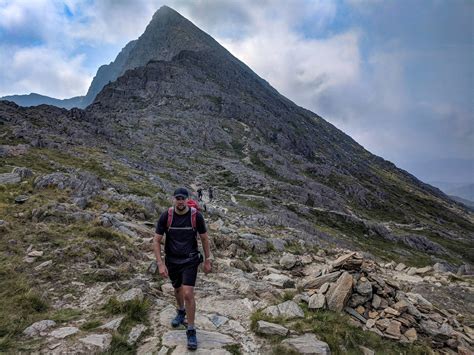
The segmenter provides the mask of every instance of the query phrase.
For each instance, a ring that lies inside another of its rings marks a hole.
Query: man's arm
[[[204,272],[207,273],[211,272],[212,267],[211,264],[210,246],[207,231],[206,233],[200,234],[199,234],[203,248],[205,260],[204,263]]]
[[[200,237],[203,248],[205,259],[210,259],[210,248],[208,236],[208,234],[207,232],[199,235]]]
[[[154,238],[153,241],[153,248],[156,259],[156,263],[157,263],[160,275],[164,277],[168,277],[168,271],[165,264],[163,262],[161,255],[161,242],[163,237],[164,236],[156,233]]]

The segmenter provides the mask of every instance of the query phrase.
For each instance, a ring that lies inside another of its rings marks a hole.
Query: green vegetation
[[[237,344],[230,344],[232,345],[227,345],[223,347],[226,350],[233,355],[240,355],[242,354],[240,346]]]
[[[137,347],[127,344],[127,335],[135,324],[149,324],[148,317],[148,312],[151,304],[145,299],[141,301],[137,300],[133,300],[125,302],[119,302],[114,296],[102,307],[106,314],[113,315],[121,314],[125,316],[120,325],[117,332],[114,333],[110,349],[108,350],[107,354],[134,354]]]

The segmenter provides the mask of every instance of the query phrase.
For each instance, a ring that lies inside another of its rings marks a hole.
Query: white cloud
[[[0,63],[0,70],[3,74],[0,78],[0,96],[15,94],[26,94],[34,92],[58,98],[66,98],[79,95],[84,95],[88,88],[92,79],[83,69],[84,55],[70,56],[56,49],[45,47],[21,48],[15,50],[9,47],[2,46],[0,49],[4,53],[13,53],[12,56],[2,56]]]

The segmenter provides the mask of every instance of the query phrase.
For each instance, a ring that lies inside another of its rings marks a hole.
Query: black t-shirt
[[[173,209],[173,218],[169,231],[167,226],[168,218],[168,211],[163,212],[158,221],[156,229],[156,233],[160,235],[166,234],[165,247],[165,254],[169,256],[186,258],[191,253],[198,252],[197,238],[197,233],[202,234],[206,233],[207,229],[202,215],[198,210],[196,217],[196,230],[192,230],[191,213],[191,208],[185,215],[179,215]]]

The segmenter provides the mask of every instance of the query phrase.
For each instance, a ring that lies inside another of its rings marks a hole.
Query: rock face
[[[352,292],[353,278],[348,272],[344,272],[339,278],[335,284],[331,286],[327,294],[327,301],[328,309],[335,311],[342,311],[344,307]]]

